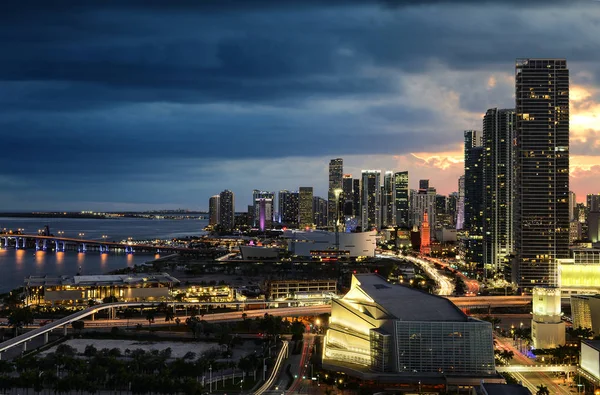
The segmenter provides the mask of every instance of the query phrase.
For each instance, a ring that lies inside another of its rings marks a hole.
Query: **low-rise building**
[[[31,276],[26,278],[24,286],[25,292],[25,301],[26,305],[39,304],[81,304],[86,303],[90,300],[101,300],[107,297],[114,297],[121,301],[150,301],[168,299],[173,286],[179,283],[177,279],[166,273],[158,273],[156,274],[93,275],[63,276]]]
[[[600,340],[582,340],[580,354],[580,366],[581,368],[580,373],[587,379],[596,385],[600,385]]]
[[[312,297],[317,297],[322,298],[337,292],[337,280],[331,279],[326,279],[322,280],[269,280],[266,285],[268,298],[273,301],[277,300],[294,299],[306,299]]]
[[[413,382],[426,379],[429,383],[443,383],[447,389],[456,391],[459,386],[474,386],[479,384],[481,379],[504,382],[495,372],[491,324],[467,316],[449,300],[401,285],[392,285],[377,274],[354,274],[350,291],[343,298],[332,300],[330,326],[324,339],[323,365],[325,369],[341,371],[364,380],[374,380],[378,382]]]
[[[302,257],[311,257],[315,251],[341,251],[345,256],[354,257],[374,257],[377,238],[377,231],[354,233],[339,232],[336,237],[336,232],[317,231],[285,230],[282,237],[288,239],[288,250],[291,254]]]

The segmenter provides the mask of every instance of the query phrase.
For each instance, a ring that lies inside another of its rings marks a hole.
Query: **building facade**
[[[395,204],[395,192],[394,177],[394,173],[390,171],[386,171],[384,174],[383,190],[382,199],[382,226],[387,227],[392,227],[396,225]]]
[[[484,187],[483,170],[484,152],[482,132],[473,130],[468,130],[464,132],[464,163],[465,175],[464,222],[463,227],[468,233],[464,240],[465,259],[468,264],[478,269],[483,269],[483,217],[484,199],[483,201]]]
[[[443,298],[400,285],[392,285],[376,274],[353,274],[350,291],[341,299],[333,299],[329,329],[324,339],[323,366],[327,369],[344,372],[365,379],[388,381],[425,378],[444,380],[449,376],[468,378],[494,376],[495,372],[491,324],[468,317],[448,300]]]
[[[299,228],[312,228],[314,224],[313,205],[313,187],[299,187]]]
[[[335,203],[337,202],[336,195],[336,190],[342,190],[343,186],[343,158],[337,158],[335,159],[331,159],[329,163],[329,173],[328,196],[327,223],[327,227],[334,228],[337,217],[339,206]]]
[[[375,228],[378,229],[381,227],[381,170],[362,170],[361,195],[361,202],[362,218],[361,222],[362,228],[365,231]]]
[[[514,240],[516,260],[516,281],[526,292],[537,286],[557,286],[557,274],[556,259],[568,258],[569,252],[569,75],[566,59],[518,59],[516,63],[516,152],[515,173],[516,177],[515,192],[515,235]]]
[[[219,225],[226,229],[234,229],[235,225],[235,200],[234,193],[229,190],[225,190],[220,193],[219,204]]]
[[[316,195],[313,199],[313,221],[316,227],[327,227],[328,216],[328,212],[329,206],[328,201]]]
[[[483,237],[483,250],[484,268],[489,273],[502,273],[508,262],[507,256],[513,253],[513,223],[514,215],[513,211],[514,181],[514,143],[516,118],[514,109],[500,109],[494,108],[487,111],[483,120],[483,143],[485,148],[484,155],[483,177],[484,193]]]
[[[279,191],[278,200],[278,212],[280,220],[280,223],[293,227],[297,227],[298,223],[299,207],[299,196],[298,192],[294,192],[283,190]]]
[[[209,225],[213,225],[214,226],[218,224],[219,223],[220,211],[220,197],[219,195],[215,195],[209,198]]]
[[[394,175],[395,203],[396,225],[405,228],[409,228],[409,178],[408,171],[404,171],[402,172],[396,172]]]

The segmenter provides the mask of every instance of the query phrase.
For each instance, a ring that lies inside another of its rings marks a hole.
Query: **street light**
[[[85,236],[85,233],[79,233],[79,235],[80,239],[84,238],[82,237]]]

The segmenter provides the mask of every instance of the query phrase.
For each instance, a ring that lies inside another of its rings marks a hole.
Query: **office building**
[[[328,210],[329,208],[328,201],[320,197],[316,196],[313,199],[313,221],[316,227],[322,228],[327,227],[328,215]]]
[[[378,230],[381,226],[381,170],[362,170],[361,195],[361,202],[362,218],[361,223],[363,231],[367,231],[374,228]]]
[[[214,226],[218,224],[219,223],[220,201],[220,197],[219,195],[215,195],[209,198],[209,225],[213,225]]]
[[[382,200],[382,225],[385,227],[393,227],[396,225],[395,204],[395,192],[394,177],[394,173],[390,171],[386,171],[384,174],[384,178]]]
[[[396,225],[404,228],[408,228],[410,223],[409,220],[409,184],[408,171],[404,171],[402,172],[396,172],[394,175],[395,203]]]
[[[556,286],[557,280],[556,259],[569,257],[569,73],[565,59],[518,59],[516,65],[516,144],[515,225],[514,246],[516,258],[516,277],[518,285],[529,293],[534,286]]]
[[[587,194],[586,197],[586,205],[588,212],[593,211],[600,211],[600,194]]]
[[[516,122],[514,109],[500,109],[494,108],[487,110],[483,120],[483,144],[485,148],[483,162],[484,209],[483,222],[483,253],[484,267],[488,274],[502,273],[509,261],[507,257],[513,252],[513,227],[514,157],[514,148],[513,144]]]
[[[469,232],[463,241],[465,254],[465,259],[468,264],[480,270],[483,269],[483,215],[484,203],[483,199],[484,189],[483,169],[484,167],[484,149],[482,145],[482,133],[474,130],[468,130],[464,132],[464,158],[465,180],[464,219],[463,230]]]
[[[291,299],[308,299],[312,297],[322,298],[337,294],[337,280],[333,279],[325,279],[297,280],[292,279],[290,280],[269,280],[266,284],[266,293],[271,301]]]
[[[235,225],[235,204],[234,193],[229,190],[225,190],[220,193],[219,204],[219,224],[222,228],[227,229],[234,229]]]
[[[299,207],[299,196],[298,192],[292,192],[285,190],[281,190],[283,191],[279,191],[278,199],[280,223],[289,226],[293,227],[297,227],[298,223]]]
[[[343,195],[342,199],[343,201],[343,216],[347,218],[350,217],[354,217],[354,198],[353,183],[353,179],[351,174],[344,174],[342,183]]]
[[[429,187],[429,180],[427,179],[421,179],[423,180],[419,180],[419,190],[421,190],[426,191]]]
[[[434,224],[436,220],[436,197],[437,195],[435,187],[429,187],[425,190],[410,190],[410,225],[413,226],[420,227],[424,219],[424,215],[427,213],[429,224]],[[435,237],[435,227],[430,226],[431,238]]]
[[[341,371],[353,376],[378,382],[426,379],[448,385],[451,380],[455,385],[467,382],[474,383],[470,379],[495,377],[492,330],[492,324],[469,317],[447,299],[401,285],[390,284],[377,274],[353,274],[349,292],[342,299],[333,299],[329,328],[323,342],[323,368],[334,371]]]
[[[447,206],[448,214],[452,219],[453,226],[456,227],[457,218],[458,198],[459,200],[458,193],[459,192],[453,192],[448,196],[447,201]]]
[[[314,226],[313,197],[313,187],[299,187],[299,226],[301,229],[306,228],[311,228]]]
[[[570,300],[571,310],[573,322],[573,328],[589,328],[596,334],[600,333],[600,295],[596,294],[597,295],[571,295]]]
[[[559,274],[559,280],[558,284],[564,297],[575,294],[596,294],[600,293],[600,249],[592,248],[572,249],[572,258],[560,259],[557,260],[557,266]]]
[[[547,288],[535,287],[533,290],[533,306],[532,319],[531,323],[533,344],[536,349],[545,349],[554,348],[565,344],[565,324],[561,319],[562,314],[561,309],[561,290],[558,288]]]
[[[331,159],[329,163],[329,177],[328,194],[327,223],[326,225],[332,229],[335,225],[336,220],[338,217],[338,211],[339,207],[337,204],[338,200],[336,198],[336,190],[342,190],[343,186],[343,158],[337,158],[335,159]]]

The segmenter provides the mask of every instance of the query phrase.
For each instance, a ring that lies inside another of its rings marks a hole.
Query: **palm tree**
[[[14,327],[15,331],[15,336],[18,336],[18,332],[19,328],[29,324],[33,324],[33,314],[29,308],[16,308],[11,311],[8,320],[9,326]]]
[[[169,322],[173,321],[174,317],[174,313],[172,309],[167,308],[165,311],[165,322]],[[169,331],[171,328],[169,324],[169,326]]]
[[[152,325],[150,324],[154,321],[155,315],[155,314],[153,310],[149,310],[146,315],[146,319],[148,320],[149,324],[150,327]]]
[[[549,389],[545,386],[543,385],[539,385],[537,388],[537,390],[536,395],[550,395]]]

